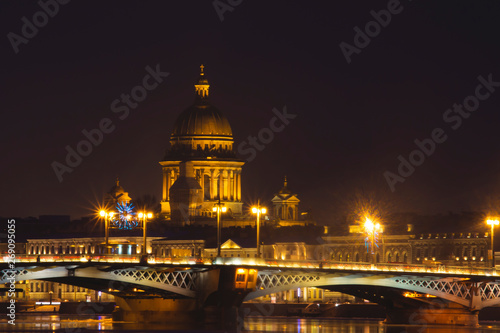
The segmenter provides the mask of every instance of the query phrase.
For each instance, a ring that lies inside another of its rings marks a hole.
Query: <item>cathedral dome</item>
[[[183,111],[176,121],[171,137],[172,140],[185,136],[221,136],[232,137],[232,131],[228,120],[218,109],[207,103],[201,103],[198,100],[194,105]]]
[[[211,159],[214,158],[235,158],[235,154],[233,150],[233,139],[232,130],[228,120],[219,110],[210,104],[208,100],[209,92],[209,86],[208,81],[203,71],[204,66],[200,65],[201,70],[200,75],[195,85],[196,92],[194,104],[182,112],[176,121],[170,139],[171,149],[166,152],[165,160],[173,160],[195,158]]]

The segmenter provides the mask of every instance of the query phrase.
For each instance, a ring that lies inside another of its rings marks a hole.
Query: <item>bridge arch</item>
[[[188,269],[167,269],[157,270],[153,268],[144,269],[130,268],[122,268],[101,270],[94,266],[77,268],[73,265],[68,267],[61,266],[53,267],[42,267],[16,270],[16,281],[28,280],[51,281],[55,281],[71,285],[79,286],[97,290],[113,288],[108,286],[117,286],[121,284],[121,289],[134,286],[142,289],[146,289],[165,294],[174,294],[181,297],[196,298],[196,284],[199,272]],[[0,283],[7,283],[11,275],[11,270],[2,270],[1,273]]]
[[[409,291],[432,295],[461,305],[476,310],[486,307],[500,304],[500,283],[486,283],[476,286],[470,283],[449,278],[440,279],[435,277],[395,276],[360,273],[345,274],[347,273],[324,274],[288,272],[269,272],[261,271],[258,276],[257,289],[246,296],[245,301],[270,294],[305,287],[314,287],[328,289],[334,286],[364,286],[383,287],[393,289]]]

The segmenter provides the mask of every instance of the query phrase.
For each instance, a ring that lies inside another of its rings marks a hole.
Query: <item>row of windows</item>
[[[323,297],[323,290],[321,289],[308,289],[307,292],[307,298],[312,298],[314,299]],[[294,298],[297,298],[298,296],[298,291],[296,290],[294,290]],[[303,296],[302,294],[301,297]]]
[[[339,253],[336,255],[332,254],[330,259],[332,260],[350,262],[372,262],[372,255],[369,253],[365,253],[362,255],[356,253],[353,260],[349,253]],[[386,254],[386,262],[391,262],[398,263],[400,262],[407,263],[408,258],[406,252],[401,255],[397,252],[393,253],[388,251]],[[380,255],[377,253],[375,257],[376,262],[380,262]]]
[[[222,257],[230,257],[234,257],[234,253],[231,253],[230,256],[226,255],[228,254],[223,254]],[[249,259],[250,255],[248,252],[246,255],[247,259],[248,257]],[[214,254],[210,254],[210,257],[214,257]],[[237,257],[240,257],[240,255],[238,252]],[[257,254],[255,254],[254,257],[257,257]]]
[[[36,246],[32,245],[28,254],[89,254],[93,253],[91,245],[87,247],[81,246],[83,247],[66,246],[65,248],[61,245],[57,248],[53,246],[45,245],[47,246]]]
[[[465,247],[461,248],[457,247],[452,251],[455,256],[465,256],[484,257],[485,251],[484,247],[479,248],[475,247]],[[445,249],[435,248],[430,249],[426,248],[424,249],[416,249],[415,253],[416,257],[441,257]]]
[[[30,288],[31,292],[47,292],[51,291],[50,288],[50,283],[48,282],[34,282],[36,283],[31,282],[30,284]],[[88,292],[88,289],[81,287],[77,287],[70,285],[65,285],[66,292]],[[60,286],[62,285],[61,284],[58,285],[63,289],[65,288]]]
[[[228,145],[227,144],[225,145],[220,144],[218,145],[212,145],[210,149],[216,149],[232,150],[232,144]],[[197,144],[196,147],[197,150],[201,150],[202,148],[203,147],[199,144]],[[207,144],[205,144],[203,149],[206,150],[208,150],[209,149],[209,145]]]

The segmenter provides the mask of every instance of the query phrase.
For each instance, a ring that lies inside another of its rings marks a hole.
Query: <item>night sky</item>
[[[394,211],[426,214],[494,209],[500,195],[500,42],[500,3],[494,1],[389,1],[300,2],[296,1],[233,1],[229,11],[226,0],[217,2],[224,12],[218,14],[212,1],[75,1],[59,5],[59,10],[45,21],[39,4],[34,1],[1,1],[0,6],[2,104],[1,183],[0,217],[23,217],[50,214],[87,215],[113,185],[117,175],[132,198],[151,193],[161,200],[161,169],[158,163],[163,158],[176,117],[194,101],[194,85],[203,62],[210,86],[210,101],[229,118],[237,147],[268,127],[276,111],[297,115],[243,167],[243,201],[249,203],[268,201],[281,188],[284,174],[288,176],[289,186],[301,199],[301,210],[311,209],[318,222],[327,224],[349,208],[350,198],[361,192],[386,203]],[[66,165],[67,145],[73,149],[86,137],[81,131],[97,129],[103,120],[110,133],[59,180],[53,168],[54,162]],[[148,68],[169,74],[127,113],[113,111],[112,103],[142,83]],[[398,175],[399,155],[407,161],[419,141],[430,139],[437,128],[439,141],[430,154],[412,153],[419,165],[391,190],[386,178],[388,172]],[[24,29],[31,37],[23,39],[23,25],[34,22],[34,14],[40,25],[37,33]],[[454,104],[463,104],[465,99],[475,111],[453,112]],[[361,34],[376,15],[386,25],[369,24],[369,42]],[[478,89],[480,77],[494,82]],[[339,45],[343,43],[351,52],[347,59]],[[239,157],[244,160],[252,156],[240,148]],[[390,21],[380,10],[392,10]],[[474,99],[477,88],[483,100]]]

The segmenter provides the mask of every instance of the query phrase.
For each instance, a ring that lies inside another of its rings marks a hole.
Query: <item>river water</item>
[[[315,333],[331,332],[340,333],[419,333],[430,332],[435,333],[500,332],[500,322],[483,323],[477,328],[471,328],[456,326],[423,326],[401,325],[387,325],[378,320],[361,320],[351,319],[347,320],[330,318],[307,318],[285,317],[247,317],[244,321],[240,332],[292,332]],[[176,326],[165,324],[146,324],[127,322],[113,322],[109,316],[98,316],[82,319],[84,318],[76,316],[50,315],[17,315],[15,322],[16,326],[8,324],[7,319],[0,320],[0,332],[39,332],[43,331],[48,332],[82,333],[87,332],[109,331],[114,333],[125,332],[144,332],[167,331],[194,332],[218,332],[214,330],[201,330],[188,325]]]

